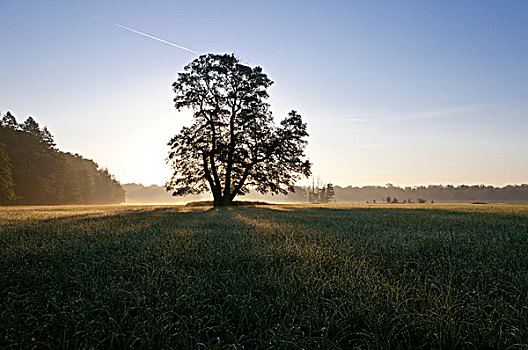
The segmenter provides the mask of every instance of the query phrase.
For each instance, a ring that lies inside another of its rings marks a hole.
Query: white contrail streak
[[[193,50],[173,43],[153,36],[133,29],[113,22],[100,18],[98,18],[94,16],[91,17],[96,18],[100,20],[115,26],[141,35],[152,39],[172,46],[192,53],[196,53],[197,52]]]
[[[157,37],[151,35],[131,28],[125,26],[108,20],[91,14],[86,12],[81,11],[67,6],[63,6],[66,8],[77,13],[87,16],[92,18],[112,25],[146,37],[157,41],[192,53],[197,53],[194,50],[187,48]],[[55,1],[49,0],[48,1],[58,5]]]

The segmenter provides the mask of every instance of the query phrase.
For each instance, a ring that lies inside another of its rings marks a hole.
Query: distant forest
[[[335,200],[338,202],[374,202],[378,203],[387,202],[389,198],[391,202],[396,203],[409,202],[413,203],[428,202],[528,202],[528,184],[514,185],[510,185],[503,187],[499,187],[480,185],[462,185],[458,186],[448,185],[437,185],[406,187],[402,188],[388,184],[385,186],[375,186],[353,187],[351,186],[343,188],[335,185]]]
[[[341,203],[386,203],[389,198],[391,203],[450,202],[488,202],[492,203],[503,202],[528,202],[528,184],[516,185],[510,185],[503,187],[497,187],[481,185],[466,186],[437,185],[410,187],[402,188],[388,184],[384,186],[345,187],[333,186],[335,193],[332,200]],[[155,185],[147,186],[132,183],[123,185],[127,193],[126,198],[126,203],[183,203],[191,201],[210,199],[209,195],[179,197],[174,197],[166,191],[164,187]],[[309,202],[311,198],[309,188],[300,187],[296,186],[294,192],[287,195],[263,195],[253,192],[239,198],[239,200],[253,200],[284,203]]]
[[[0,126],[0,205],[74,204],[108,204],[125,202],[125,192],[120,184],[106,169],[100,168],[94,161],[84,158],[80,155],[62,152],[57,149],[52,135],[46,127],[42,128],[32,117],[28,117],[23,123],[19,124],[11,113],[7,112],[1,120]]]

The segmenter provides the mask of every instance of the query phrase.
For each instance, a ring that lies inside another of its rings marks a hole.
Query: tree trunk
[[[225,196],[219,197],[214,199],[214,207],[227,206],[232,206],[233,204],[233,202],[230,196],[228,195],[229,196]]]

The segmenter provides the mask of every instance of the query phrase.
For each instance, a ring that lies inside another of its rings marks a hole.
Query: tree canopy
[[[270,192],[274,194],[283,193],[294,190],[294,185],[301,176],[309,176],[311,165],[304,153],[307,135],[306,126],[298,112],[292,111],[276,126],[266,100],[268,96],[267,90],[273,83],[259,67],[251,67],[243,64],[232,54],[207,54],[199,57],[186,66],[173,86],[176,97],[174,98],[175,106],[178,111],[187,108],[193,111],[193,122],[191,126],[183,127],[179,134],[175,135],[168,144],[171,148],[168,158],[174,172],[172,178],[167,184],[167,190],[173,190],[173,195],[198,194],[210,190],[214,198],[215,205],[230,205],[236,195],[243,195],[252,188],[261,193]]]

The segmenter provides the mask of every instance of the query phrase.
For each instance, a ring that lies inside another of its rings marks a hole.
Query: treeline
[[[57,149],[52,135],[46,127],[42,128],[32,117],[28,117],[23,123],[19,124],[11,113],[7,112],[1,119],[0,128],[0,205],[68,204],[107,204],[124,202],[125,192],[118,181],[105,169],[100,167],[93,161],[76,154],[62,152]]]
[[[315,185],[304,187],[295,186],[295,192],[287,195],[263,195],[253,191],[240,198],[240,200],[251,200],[284,203],[296,203],[309,202],[326,203],[330,202],[345,203],[386,203],[389,196],[391,203],[419,203],[444,202],[528,202],[528,184],[516,185],[510,185],[503,187],[498,187],[479,185],[466,186],[438,185],[407,187],[398,187],[389,184],[385,186],[344,187],[329,184],[321,186]],[[131,183],[123,185],[126,191],[126,203],[182,203],[201,200],[209,200],[211,196],[207,194],[196,196],[174,197],[161,186],[156,185],[146,186]]]
[[[388,184],[385,186],[343,187],[335,186],[335,198],[337,202],[362,202],[379,203],[386,202],[389,196],[392,202],[409,202],[413,203],[426,202],[523,202],[528,201],[528,184],[514,185],[510,185],[502,187],[498,187],[482,185],[462,185],[458,186],[448,185],[437,185],[406,187],[399,187]]]

